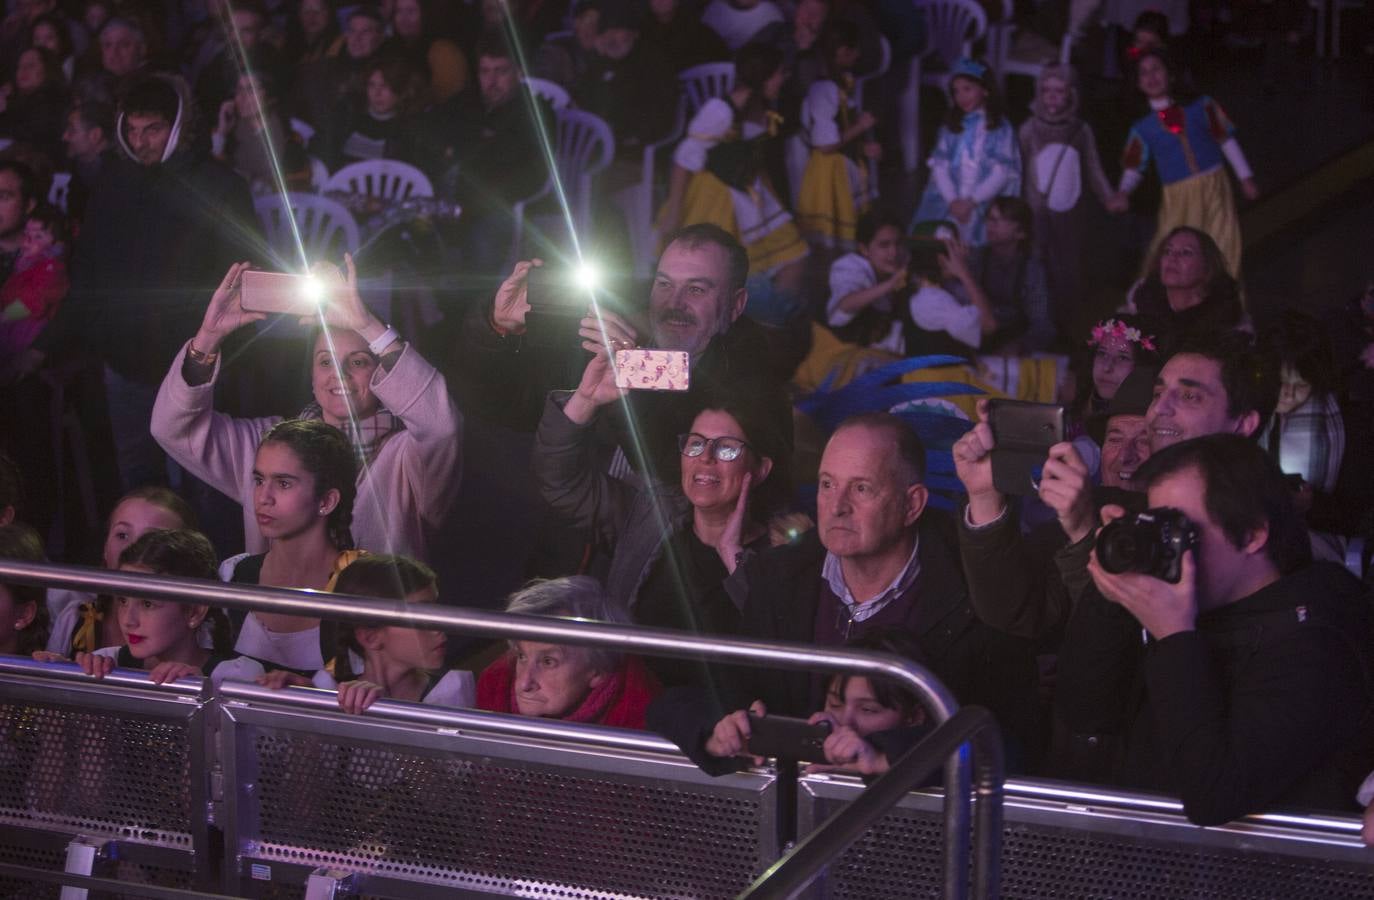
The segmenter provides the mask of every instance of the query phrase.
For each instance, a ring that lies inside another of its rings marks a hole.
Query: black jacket
[[[900,626],[910,631],[922,649],[925,663],[962,704],[987,706],[997,717],[1005,734],[1020,751],[1038,745],[1038,726],[1034,700],[1036,670],[1027,642],[999,633],[979,621],[968,601],[949,517],[930,509],[921,517],[918,557],[921,569],[912,589],[918,599]],[[730,769],[705,757],[702,747],[716,721],[730,710],[745,708],[755,699],[762,699],[770,713],[804,718],[820,708],[816,696],[817,681],[811,673],[755,667],[725,671],[719,697],[707,697],[703,691],[669,691],[651,707],[648,722],[710,772]],[[785,545],[762,553],[739,569],[730,581],[748,585],[741,611],[741,637],[814,644],[816,615],[824,582],[821,572],[826,552],[814,530],[795,545]]]
[[[1371,611],[1369,595],[1356,579],[1339,566],[1318,562],[1236,602],[1198,615],[1196,630],[1145,643],[1136,620],[1093,588],[1085,592],[1071,617],[1059,662],[1059,713],[1078,737],[1112,753],[1111,771],[1121,784],[1181,795],[1187,816],[1198,825],[1218,824],[1275,807],[1353,810],[1356,787],[1374,764],[1371,748]]]

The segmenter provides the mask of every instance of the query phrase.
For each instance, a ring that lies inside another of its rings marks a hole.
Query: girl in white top
[[[266,554],[231,557],[220,568],[220,578],[230,582],[322,591],[331,590],[335,574],[356,557],[350,530],[356,489],[354,453],[344,433],[320,420],[300,419],[280,422],[267,432],[259,446],[253,467],[253,504],[258,527],[270,543]],[[257,659],[270,668],[285,668],[307,675],[323,667],[333,647],[317,618],[255,611],[245,617],[234,650]]]
[[[371,626],[343,623],[338,630],[338,651],[331,664],[332,671],[322,669],[308,682],[275,672],[262,682],[278,689],[286,684],[309,684],[321,689],[336,690],[341,709],[357,715],[382,697],[449,707],[473,707],[475,699],[475,680],[471,671],[443,670],[447,636],[441,631],[400,626]],[[334,589],[337,593],[397,601],[398,606],[436,602],[438,596],[435,572],[415,560],[400,556],[368,555],[354,560],[339,574]]]
[[[93,652],[78,652],[75,660],[87,674],[101,678],[117,667],[148,670],[150,680],[160,684],[190,676],[208,676],[216,687],[224,680],[251,681],[263,674],[263,667],[254,660],[230,653],[229,623],[222,611],[203,605],[120,596],[114,600],[115,613],[124,636],[123,645],[105,647]],[[155,529],[144,534],[119,556],[120,571],[198,578],[215,579],[216,554],[208,540],[198,532],[181,529]]]

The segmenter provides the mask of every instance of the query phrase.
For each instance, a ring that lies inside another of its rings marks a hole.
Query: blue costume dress
[[[962,239],[971,246],[985,243],[984,219],[990,202],[999,195],[1016,195],[1020,194],[1021,164],[1018,141],[1009,123],[1004,118],[996,128],[988,129],[986,114],[980,109],[964,115],[961,130],[957,132],[941,127],[935,148],[928,160],[931,176],[913,220],[913,227],[917,222],[937,220],[957,221],[950,213],[950,203],[959,198],[974,200],[975,209],[967,222],[958,223]]]

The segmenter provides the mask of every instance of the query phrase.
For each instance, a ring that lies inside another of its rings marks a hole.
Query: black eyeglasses
[[[698,458],[709,449],[718,462],[730,462],[738,458],[749,445],[741,439],[730,437],[707,438],[697,433],[688,433],[677,436],[680,453],[687,458]]]

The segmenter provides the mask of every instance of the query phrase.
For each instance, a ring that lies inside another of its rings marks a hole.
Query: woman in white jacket
[[[444,378],[391,328],[374,317],[358,296],[353,260],[345,255],[346,273],[321,305],[323,325],[313,343],[311,368],[314,399],[298,418],[318,418],[347,434],[359,460],[358,490],[352,529],[358,548],[427,559],[426,532],[438,526],[457,493],[461,469],[461,415],[450,398]],[[240,279],[248,263],[232,265],[212,298],[199,330],[176,357],[160,388],[152,416],[152,434],[165,451],[192,474],[243,504],[246,548],[252,554],[268,549],[253,512],[253,464],[260,439],[281,417],[237,419],[213,410],[214,382],[219,373],[221,344],[230,333],[266,316],[242,309]]]

